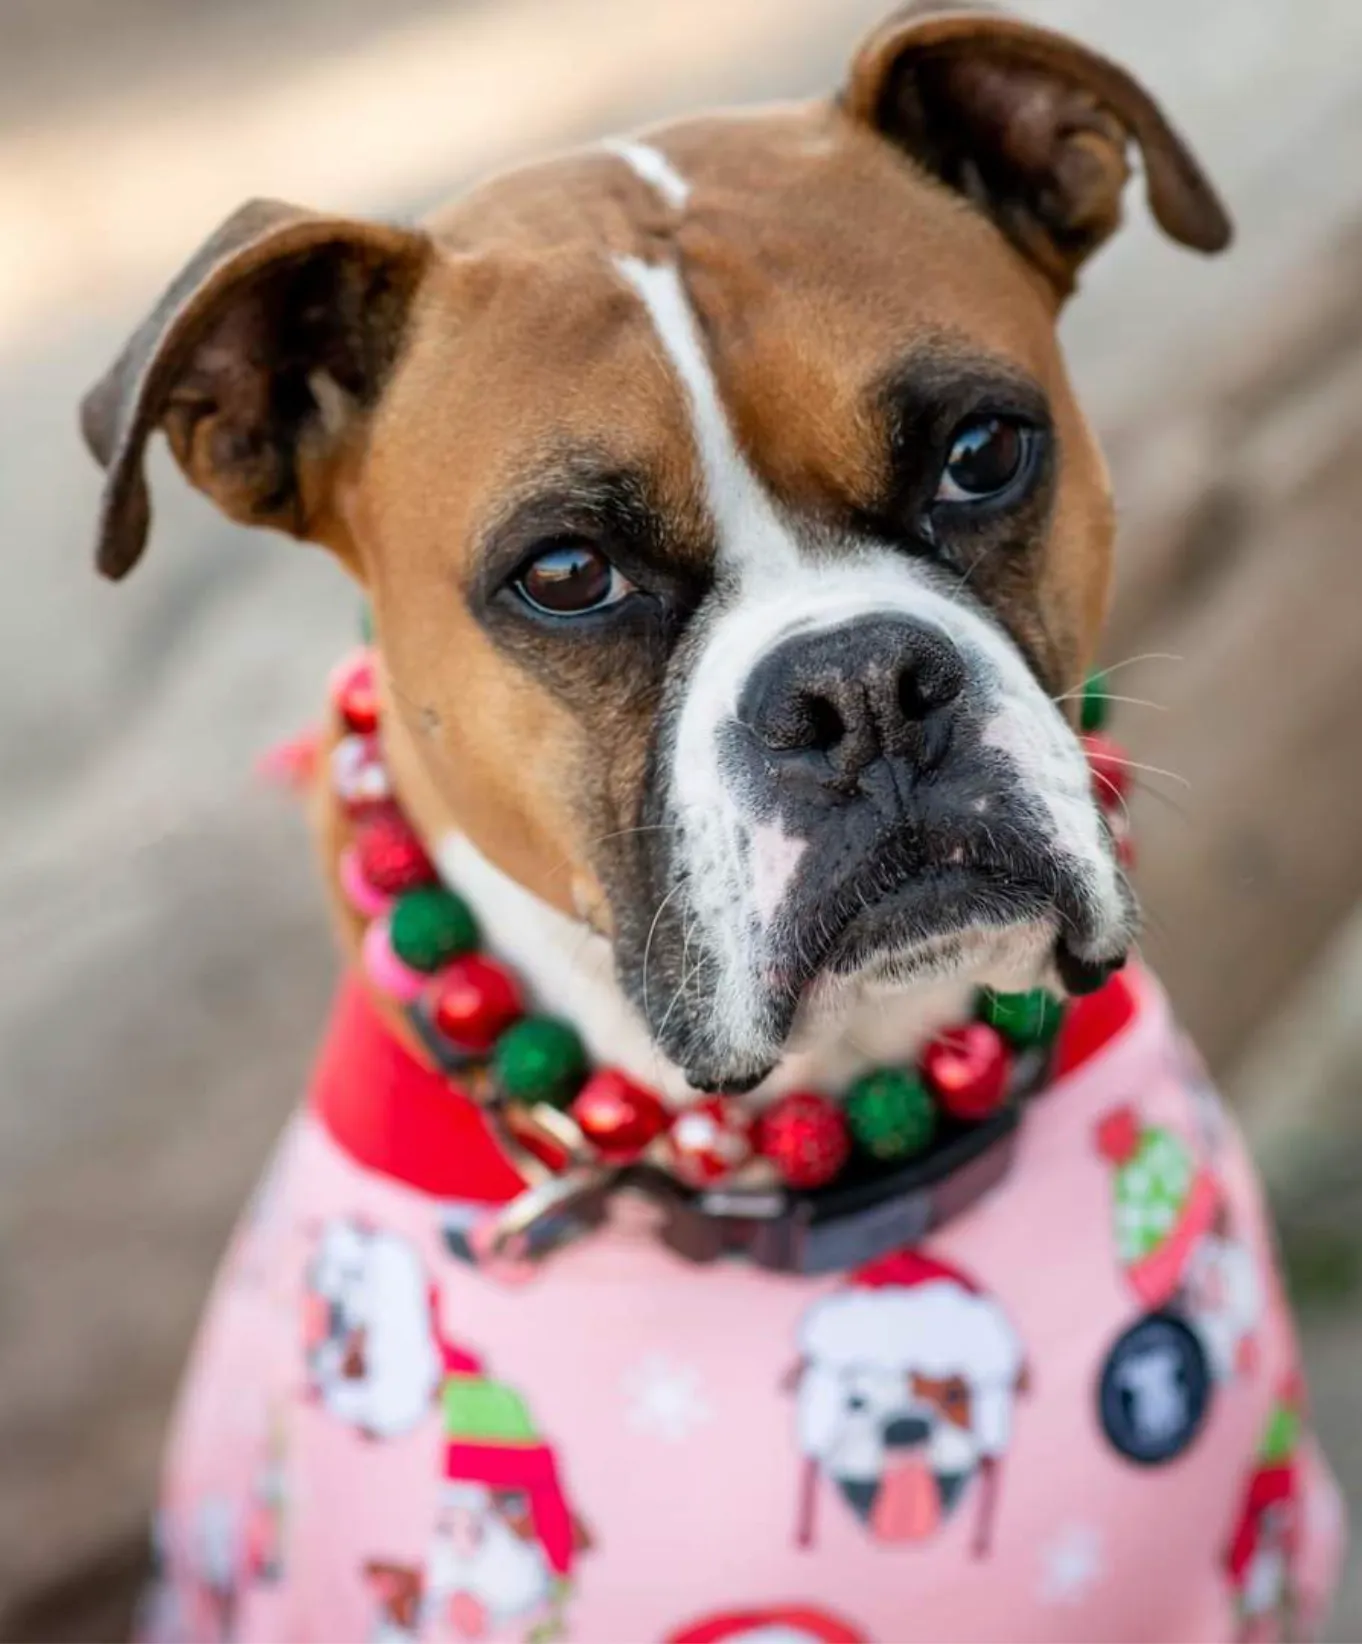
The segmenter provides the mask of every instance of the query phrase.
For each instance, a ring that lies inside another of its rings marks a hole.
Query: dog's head
[[[957,1503],[963,1486],[982,1463],[1006,1451],[1014,1399],[1027,1383],[1021,1344],[1008,1318],[990,1296],[969,1288],[962,1275],[939,1269],[920,1277],[880,1271],[876,1284],[856,1286],[824,1296],[804,1317],[800,1331],[801,1359],[794,1376],[800,1449],[837,1485],[850,1505],[886,1539],[909,1539],[929,1532]]]
[[[865,1365],[846,1370],[837,1389],[840,1401],[823,1449],[816,1458],[852,1508],[885,1540],[909,1540],[928,1535],[958,1503],[962,1489],[980,1463],[982,1452],[974,1427],[970,1384],[961,1376],[893,1376]]]
[[[150,520],[142,449],[159,426],[188,476],[231,516],[327,544],[364,584],[375,608],[393,734],[420,764],[450,823],[521,884],[611,936],[619,977],[661,1045],[701,1087],[749,1085],[777,1060],[797,1018],[858,988],[936,975],[1033,974],[1051,956],[1074,986],[1089,982],[1125,953],[1133,912],[1064,702],[1090,660],[1106,598],[1113,517],[1103,463],[1068,386],[1053,327],[1081,263],[1116,228],[1131,146],[1139,148],[1152,212],[1171,236],[1205,251],[1226,243],[1227,220],[1193,159],[1148,96],[1115,66],[1070,41],[988,10],[909,7],[863,44],[834,100],[692,120],[497,178],[417,230],[344,221],[265,202],[243,208],[195,257],[85,405],[86,437],[108,470],[98,561],[114,577],[137,562]]]

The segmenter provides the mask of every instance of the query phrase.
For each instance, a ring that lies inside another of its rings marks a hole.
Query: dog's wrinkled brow
[[[888,418],[892,428],[952,426],[968,416],[999,414],[1019,416],[1045,428],[1051,422],[1046,392],[1031,374],[1013,362],[983,353],[957,339],[939,336],[892,362],[867,388],[865,399],[870,414]]]
[[[512,494],[512,500],[480,528],[471,571],[477,590],[485,596],[540,548],[565,537],[580,536],[602,543],[628,574],[632,563],[659,571],[703,570],[712,556],[712,544],[701,511],[666,506],[649,474],[641,468],[617,464],[593,455],[575,455],[546,462]]]

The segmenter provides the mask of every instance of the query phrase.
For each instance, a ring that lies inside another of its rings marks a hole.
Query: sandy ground
[[[856,31],[885,10],[883,0],[699,0],[684,9],[616,0],[513,0],[494,6],[328,4],[192,6],[141,0],[115,29],[101,0],[61,0],[75,47],[34,24],[47,0],[9,0],[0,24],[0,498],[10,594],[0,605],[0,1069],[0,1628],[87,1637],[109,1612],[60,1597],[117,1584],[148,1499],[165,1405],[216,1250],[301,1080],[333,968],[302,829],[286,805],[251,783],[255,753],[309,718],[330,661],[353,633],[355,596],[317,554],[229,529],[157,465],[157,535],[144,572],[116,592],[93,578],[88,549],[98,482],[74,435],[74,405],[158,285],[225,210],[253,191],[360,209],[405,209],[475,171],[526,150],[702,102],[803,91],[829,82]],[[1362,8],[1347,0],[1312,0],[1309,30],[1289,0],[1053,1],[1030,9],[1107,45],[1158,85],[1225,181],[1242,221],[1241,256],[1217,268],[1173,254],[1141,223],[1100,263],[1067,329],[1079,382],[1103,426],[1131,416],[1202,346],[1223,312],[1243,311],[1351,207],[1362,153]],[[1356,1318],[1326,1311],[1308,1321],[1319,1423],[1350,1484],[1362,1489],[1362,1415]],[[1335,1636],[1362,1637],[1362,1581],[1353,1574]],[[1287,170],[1318,128],[1335,164]],[[15,69],[27,16],[31,75]]]

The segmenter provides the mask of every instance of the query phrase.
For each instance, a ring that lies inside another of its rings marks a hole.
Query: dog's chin
[[[1124,963],[1129,928],[1099,928],[1083,920],[1084,903],[1078,879],[1068,882],[1057,864],[1038,864],[1032,874],[1019,873],[1015,861],[1006,871],[953,865],[924,868],[848,911],[845,897],[816,902],[786,918],[772,943],[775,956],[762,967],[749,1034],[721,1051],[711,1043],[703,1057],[686,1065],[687,1078],[701,1088],[737,1093],[757,1086],[796,1042],[818,1032],[866,995],[890,996],[955,982],[1021,990],[1055,978],[1071,994],[1092,992]]]

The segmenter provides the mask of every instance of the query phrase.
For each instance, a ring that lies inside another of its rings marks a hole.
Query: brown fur
[[[149,518],[140,458],[148,433],[162,425],[187,475],[232,515],[324,542],[368,590],[383,647],[387,751],[407,807],[429,837],[457,825],[493,861],[548,902],[610,928],[595,842],[635,822],[660,674],[580,655],[543,668],[521,666],[473,610],[487,545],[546,474],[589,458],[643,476],[677,564],[702,569],[713,550],[684,396],[639,303],[609,263],[611,253],[679,261],[740,446],[778,502],[807,517],[840,520],[872,506],[886,481],[886,435],[874,398],[887,366],[904,361],[990,361],[1038,385],[1051,409],[1060,461],[1047,517],[1008,568],[984,572],[981,588],[1052,689],[1075,682],[1090,657],[1107,597],[1112,519],[1105,468],[1068,385],[1053,326],[1079,261],[1116,225],[1129,134],[1142,147],[1155,214],[1172,235],[1206,250],[1224,242],[1228,225],[1195,163],[1145,94],[1109,63],[1055,36],[991,14],[934,8],[893,18],[859,52],[840,100],[683,122],[649,134],[692,190],[679,214],[619,158],[597,150],[497,178],[434,216],[423,232],[349,223],[272,205],[246,208],[192,262],[85,407],[87,437],[109,470],[99,564],[119,576],[138,559]]]

